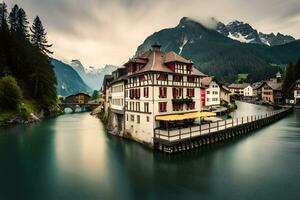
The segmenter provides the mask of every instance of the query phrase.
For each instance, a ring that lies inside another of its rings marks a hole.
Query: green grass
[[[12,117],[14,113],[14,111],[1,111],[0,114],[0,122],[5,122],[9,120],[10,120],[11,116]]]
[[[38,106],[37,102],[33,101],[35,100],[30,100],[26,99],[24,100],[23,100],[20,106],[20,109],[23,114],[27,116],[31,115],[29,114],[35,112],[39,110],[39,106]]]
[[[242,83],[246,81],[248,77],[248,74],[244,74],[240,73],[242,74],[238,74],[238,77],[235,82],[238,83]]]

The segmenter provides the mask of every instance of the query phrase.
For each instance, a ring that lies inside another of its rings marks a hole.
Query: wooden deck
[[[172,153],[191,149],[201,147],[201,146],[219,141],[222,141],[234,137],[238,135],[244,134],[262,127],[278,120],[282,118],[292,110],[291,108],[282,108],[282,109],[270,112],[263,115],[258,115],[232,119],[223,120],[206,124],[196,126],[192,126],[187,128],[183,128],[168,130],[154,129],[154,148],[158,149],[165,152]]]

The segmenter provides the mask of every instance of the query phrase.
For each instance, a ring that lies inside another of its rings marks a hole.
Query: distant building
[[[245,88],[246,88],[251,84],[247,83],[240,84],[236,83],[233,83],[227,86],[232,93],[236,95],[244,96],[245,92]],[[248,90],[247,92],[247,96],[249,94]]]
[[[202,105],[203,107],[207,107],[216,105],[220,105],[220,88],[221,84],[218,83],[214,77],[205,77],[201,79],[201,87],[202,87],[201,91],[202,101]]]
[[[300,103],[300,79],[299,79],[294,83],[293,87],[294,101],[295,104],[299,105]]]
[[[65,103],[79,104],[83,104],[88,102],[91,98],[92,97],[87,94],[83,93],[78,93],[78,94],[67,96],[65,99]]]
[[[264,102],[273,103],[277,103],[275,104],[281,103],[283,102],[282,87],[282,81],[280,72],[279,71],[276,75],[276,78],[271,78],[270,80],[266,81],[263,82],[261,86],[258,87],[261,88],[261,98]]]
[[[277,80],[276,79],[272,79],[274,80],[265,81],[262,86],[262,99],[264,102],[273,103],[281,103],[283,99],[282,98],[282,84],[277,82]]]
[[[221,85],[220,90],[220,99],[228,103],[229,103],[231,102],[230,97],[232,93],[229,89],[229,88],[224,85]]]
[[[262,86],[264,82],[265,81],[259,81],[261,82],[256,82],[252,84],[253,92],[253,96],[255,96],[257,100],[261,100],[262,98],[262,94],[261,96],[262,92]]]

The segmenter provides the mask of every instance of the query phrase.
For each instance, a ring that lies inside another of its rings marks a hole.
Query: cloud
[[[36,14],[40,16],[48,33],[49,41],[54,44],[53,49],[57,58],[70,60],[74,58],[79,59],[87,66],[92,65],[98,67],[102,67],[106,64],[122,65],[134,54],[137,46],[143,42],[145,38],[154,32],[164,28],[173,27],[177,25],[179,21],[183,16],[187,16],[202,22],[207,25],[211,25],[210,17],[215,17],[221,21],[228,22],[235,19],[242,20],[249,23],[261,31],[272,32],[281,32],[294,35],[299,38],[300,29],[297,25],[300,19],[299,12],[300,6],[298,0],[265,0],[263,1],[257,0],[248,1],[240,0],[161,0],[53,0],[16,0],[8,2],[11,7],[15,2],[26,10],[31,21]]]

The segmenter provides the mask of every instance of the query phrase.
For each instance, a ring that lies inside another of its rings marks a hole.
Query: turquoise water
[[[64,115],[54,119],[45,120],[37,124],[7,128],[0,128],[0,199],[134,199],[254,199],[300,199],[300,109],[285,118],[271,125],[250,134],[228,142],[218,144],[199,150],[195,150],[170,156],[159,152],[155,152],[134,142],[106,134],[102,122],[86,113]],[[239,102],[239,111],[233,115],[237,116],[263,112],[268,108]]]

